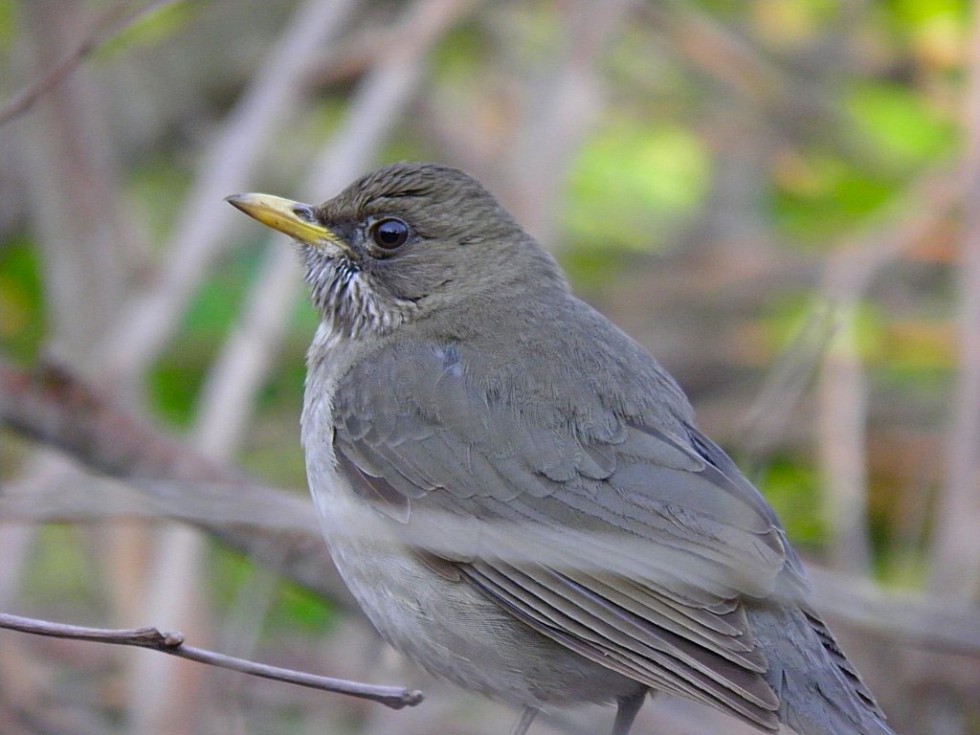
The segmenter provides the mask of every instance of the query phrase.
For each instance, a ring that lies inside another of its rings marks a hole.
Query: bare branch
[[[163,510],[213,503],[227,502],[227,514],[176,515],[211,534],[232,548],[261,559],[274,550],[289,577],[351,611],[358,610],[335,570],[326,547],[316,530],[311,504],[294,495],[264,487],[235,470],[202,456],[182,443],[120,409],[107,395],[81,382],[65,370],[48,366],[32,374],[18,370],[0,359],[0,420],[24,435],[59,448],[96,471],[109,476],[127,479],[141,492],[158,503]],[[252,518],[275,517],[279,528],[259,527],[233,510],[237,503],[259,510]],[[199,492],[189,492],[185,483],[198,486]]]
[[[77,626],[0,613],[0,628],[44,636],[147,648],[183,658],[251,675],[320,690],[338,693],[378,702],[394,709],[417,705],[423,701],[423,692],[397,687],[373,685],[311,674],[250,661],[209,650],[185,645],[183,634],[178,632],[162,632],[154,627],[130,629],[106,629]]]
[[[131,0],[124,0],[105,11],[96,22],[92,30],[73,51],[68,54],[41,77],[15,93],[0,110],[0,126],[4,125],[27,111],[45,94],[51,91],[98,49],[152,12],[167,4],[178,2],[183,0],[157,0],[142,8],[130,11]]]
[[[840,315],[841,324],[824,356],[817,392],[817,449],[821,480],[821,497],[824,519],[830,533],[829,556],[834,568],[854,573],[867,574],[871,571],[872,558],[867,519],[867,471],[866,430],[868,395],[867,381],[859,351],[856,309],[852,308]]]
[[[262,159],[261,152],[288,118],[283,112],[297,108],[309,70],[328,48],[328,41],[335,36],[356,4],[353,0],[327,3],[309,0],[299,6],[252,83],[227,117],[223,128],[210,145],[164,250],[166,259],[151,282],[143,285],[123,309],[100,350],[109,374],[129,379],[139,375],[151,363],[170,336],[186,304],[235,229],[233,211],[222,203],[222,198],[242,187],[252,170]]]

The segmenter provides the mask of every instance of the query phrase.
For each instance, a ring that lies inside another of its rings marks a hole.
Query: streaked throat
[[[309,287],[313,304],[324,320],[337,335],[351,339],[388,334],[415,315],[419,307],[415,301],[396,297],[381,285],[374,282],[351,258],[340,255],[328,255],[322,251],[304,248],[306,267],[306,281]]]

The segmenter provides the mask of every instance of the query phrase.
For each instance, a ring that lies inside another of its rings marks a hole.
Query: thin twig
[[[92,30],[75,49],[39,78],[14,93],[0,111],[0,126],[4,125],[27,111],[44,95],[52,90],[97,50],[161,6],[179,0],[157,0],[143,8],[130,11],[131,0],[124,0],[109,8],[96,22]]]
[[[183,634],[178,632],[162,632],[154,627],[127,629],[109,629],[85,627],[52,622],[4,613],[0,613],[0,627],[36,635],[138,647],[160,651],[179,657],[259,677],[281,681],[319,690],[344,694],[381,703],[394,709],[418,705],[424,699],[420,691],[396,687],[374,685],[317,675],[259,663],[200,648],[185,645]]]

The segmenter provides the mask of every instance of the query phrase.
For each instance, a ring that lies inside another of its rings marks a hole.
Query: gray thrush
[[[887,735],[884,715],[808,599],[805,573],[772,510],[724,452],[696,428],[691,407],[677,383],[640,345],[571,293],[559,267],[478,182],[461,171],[437,165],[397,164],[367,175],[318,207],[254,193],[227,198],[236,208],[297,241],[320,324],[309,351],[302,430],[310,485],[336,565],[370,620],[386,640],[429,672],[522,709],[512,735],[523,735],[543,707],[616,701],[615,735],[626,735],[648,691],[665,691],[707,704],[771,733],[786,724],[801,735]]]

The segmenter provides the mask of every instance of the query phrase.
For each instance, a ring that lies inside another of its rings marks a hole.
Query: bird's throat
[[[321,253],[305,249],[306,281],[310,289],[312,302],[326,324],[330,324],[338,335],[351,339],[388,334],[409,319],[418,308],[415,302],[398,298],[377,285],[372,278],[347,257],[326,257]]]

